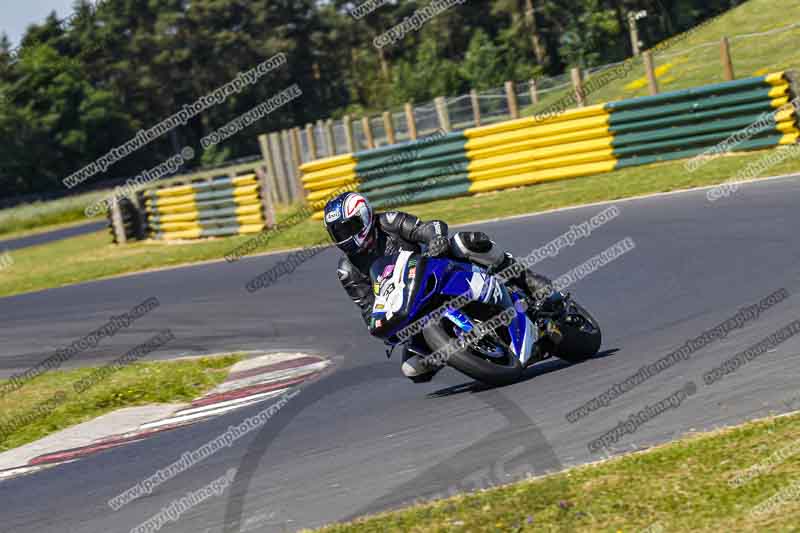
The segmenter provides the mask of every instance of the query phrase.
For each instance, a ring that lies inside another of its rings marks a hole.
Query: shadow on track
[[[525,370],[521,379],[511,384],[501,387],[497,387],[485,384],[478,381],[469,382],[445,388],[429,393],[427,396],[431,398],[442,398],[465,393],[476,393],[498,389],[523,383],[546,374],[568,368],[582,363],[572,364],[557,358],[552,358],[536,364]],[[616,348],[599,352],[595,355],[587,360],[599,359],[611,356],[621,349]]]
[[[502,389],[476,390],[476,397],[507,421],[503,428],[466,447],[453,456],[421,473],[414,478],[364,506],[342,520],[349,520],[361,515],[401,506],[423,498],[429,499],[521,479],[530,474],[541,474],[562,469],[562,465],[547,439],[535,423],[522,408],[503,394]],[[243,509],[249,488],[261,461],[273,443],[296,416],[331,395],[368,383],[373,385],[381,380],[398,379],[398,368],[393,364],[377,363],[369,365],[330,371],[318,380],[303,387],[302,392],[284,406],[259,432],[243,455],[227,501],[223,529],[224,533],[232,533],[241,531]]]

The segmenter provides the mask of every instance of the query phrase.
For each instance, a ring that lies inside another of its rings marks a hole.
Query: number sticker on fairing
[[[404,302],[404,290],[406,286],[404,282],[404,275],[408,261],[413,252],[403,251],[399,255],[395,264],[385,268],[384,273],[391,275],[381,282],[379,290],[374,302],[374,310],[383,310],[387,319],[391,319],[394,314],[402,309]]]

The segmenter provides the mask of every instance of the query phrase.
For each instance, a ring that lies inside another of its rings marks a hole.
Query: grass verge
[[[50,371],[37,377],[26,383],[18,390],[10,392],[0,399],[0,428],[11,427],[16,429],[8,433],[0,430],[0,451],[8,450],[39,439],[58,431],[90,420],[119,408],[161,403],[189,402],[223,381],[227,376],[229,367],[242,359],[239,355],[219,356],[163,362],[134,363],[124,367],[80,395],[72,387],[83,378],[90,376],[96,368],[86,368]],[[36,410],[62,390],[65,395],[55,408],[45,413]],[[17,428],[20,417],[25,417],[28,423]],[[0,379],[0,391],[7,381]]]
[[[688,173],[681,161],[627,169],[607,174],[543,184],[522,188],[409,206],[404,209],[425,219],[439,218],[454,224],[542,211],[562,207],[714,184],[723,182],[746,165],[760,160],[768,152],[755,152],[722,157],[711,161],[693,173]],[[0,297],[155,268],[195,263],[206,260],[220,259],[253,236],[242,236],[176,244],[141,242],[119,247],[111,244],[107,230],[12,252],[14,264],[0,271]],[[260,252],[312,245],[325,237],[324,229],[319,221],[307,220],[289,229],[276,231],[266,244],[255,251]],[[773,175],[800,171],[800,159],[788,159],[769,170]]]
[[[518,532],[522,531],[553,532],[667,532],[682,531],[721,532],[799,531],[800,503],[797,498],[800,475],[800,414],[745,424],[736,428],[693,436],[655,449],[573,469],[559,474],[441,500],[321,529],[324,533],[411,532]],[[755,515],[752,510],[777,494],[789,495],[795,495],[765,514]],[[729,482],[750,468],[754,477],[739,487]],[[770,467],[765,460],[779,450],[785,458]]]
[[[110,194],[110,191],[98,191],[50,201],[30,203],[11,208],[0,210],[0,237],[5,239],[24,236],[31,230],[46,231],[72,223],[86,222],[90,220],[100,220],[102,216],[91,219],[87,219],[84,211],[87,206]]]
[[[725,81],[723,65],[720,60],[720,40],[726,36],[730,38],[730,46],[735,75],[739,79],[790,69],[800,69],[800,57],[796,52],[796,44],[800,38],[800,26],[782,31],[777,31],[800,22],[800,0],[782,0],[780,9],[775,9],[774,0],[750,0],[699,26],[661,43],[646,43],[647,48],[662,47],[653,56],[660,93]],[[649,95],[648,82],[642,60],[638,58],[632,69],[623,79],[609,83],[587,95],[589,105]],[[521,110],[524,117],[545,111],[571,93],[570,88],[542,93],[539,104],[526,106]]]

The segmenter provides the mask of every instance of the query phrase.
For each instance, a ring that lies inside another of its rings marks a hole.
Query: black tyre
[[[553,354],[558,357],[570,363],[577,363],[585,360],[593,356],[598,352],[602,342],[602,335],[599,325],[592,315],[577,302],[571,301],[567,310],[567,315],[559,324],[563,336],[562,340],[557,346]]]
[[[120,200],[119,204],[125,228],[126,236],[129,239],[143,240],[144,236],[144,229],[142,223],[142,218],[135,204],[129,199],[129,198],[125,197]]]
[[[516,381],[521,377],[523,369],[518,359],[503,346],[496,346],[505,352],[505,357],[501,359],[490,359],[473,352],[478,350],[468,346],[452,353],[447,359],[447,365],[452,367],[470,377],[483,383],[494,386],[502,386]],[[426,327],[423,331],[423,335],[428,345],[433,352],[440,350],[444,351],[446,347],[455,341],[457,337],[449,332],[440,324],[433,324]]]

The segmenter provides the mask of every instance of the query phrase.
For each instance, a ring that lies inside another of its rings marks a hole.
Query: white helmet
[[[331,200],[326,204],[324,212],[324,224],[333,242],[343,251],[348,254],[354,254],[359,253],[371,247],[374,241],[373,231],[374,219],[373,211],[367,199],[358,193],[348,192],[342,194]]]

